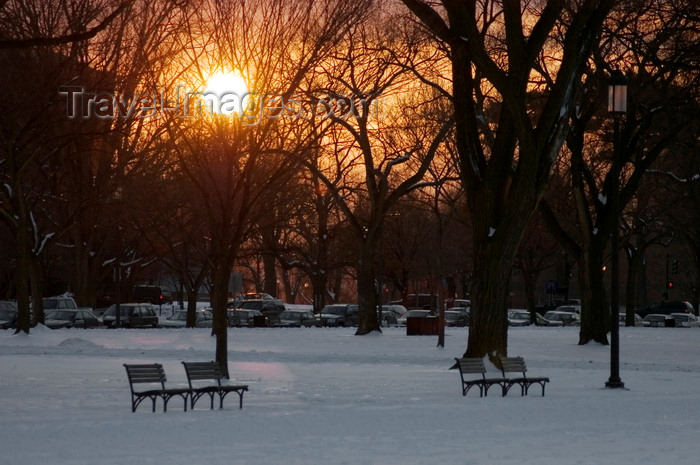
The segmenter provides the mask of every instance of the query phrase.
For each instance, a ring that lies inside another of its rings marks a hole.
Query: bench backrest
[[[520,372],[524,377],[527,370],[523,357],[499,357],[502,372],[504,377],[506,377],[505,373],[512,372]]]
[[[457,364],[461,374],[474,373],[482,374],[482,378],[486,372],[486,368],[482,358],[456,358]]]
[[[161,388],[165,388],[164,384],[167,380],[162,364],[124,364],[129,380],[133,392],[133,384],[142,383],[161,383]]]
[[[192,387],[192,381],[203,380],[216,380],[219,385],[221,385],[221,379],[225,377],[223,371],[218,363],[213,361],[209,362],[183,362],[181,363],[184,365],[190,387]]]

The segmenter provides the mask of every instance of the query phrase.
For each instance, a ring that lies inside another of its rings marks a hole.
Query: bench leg
[[[165,394],[164,393],[161,397],[163,398],[164,406],[163,412],[167,412],[167,405],[170,399],[171,399],[175,396],[178,395],[182,397],[184,402],[184,410],[186,413],[187,409],[187,401],[188,393],[178,393],[180,394],[176,394],[169,396]],[[154,410],[155,408],[155,397],[154,399]]]
[[[521,396],[524,396],[526,393],[526,389],[524,384],[520,383],[509,383],[503,385],[503,396],[506,396],[509,391],[513,386],[517,384],[521,389]]]
[[[194,393],[190,394],[191,398],[191,409],[194,409],[197,400],[202,397],[206,394],[210,397],[210,409],[213,409],[215,392],[201,392],[195,395]]]
[[[507,390],[505,390],[505,385],[504,385],[501,383],[489,383],[491,384],[486,384],[484,387],[484,396],[486,396],[488,395],[488,391],[491,386],[497,385],[501,387],[502,391],[502,396],[505,396],[505,392],[506,394]]]
[[[224,399],[229,392],[236,392],[239,396],[239,409],[242,409],[242,403],[243,395],[245,391],[244,389],[238,389],[240,390],[230,391],[223,391],[223,390],[219,392],[220,407],[218,408],[223,409],[223,403]]]
[[[219,391],[218,396],[219,394],[219,408],[222,409],[223,409],[223,403],[224,399],[229,392],[232,392],[230,391]]]
[[[536,384],[539,384],[541,386],[542,390],[542,395],[544,398],[545,392],[545,388],[546,382],[539,382]],[[527,391],[526,389],[526,393],[527,395]],[[531,383],[534,384],[536,383]],[[529,389],[529,386],[528,387]]]

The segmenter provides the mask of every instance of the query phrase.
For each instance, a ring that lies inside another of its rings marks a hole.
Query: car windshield
[[[529,313],[527,312],[523,312],[518,311],[514,312],[510,312],[508,316],[509,318],[514,319],[529,319],[530,317]]]
[[[444,314],[445,319],[449,321],[457,320],[458,319],[464,315],[464,313],[456,311],[446,311]]]
[[[174,321],[186,321],[187,319],[187,312],[183,311],[178,311],[169,318],[167,319]]]
[[[103,316],[116,316],[116,306],[112,304],[105,312]],[[130,313],[130,307],[124,306],[120,306],[120,316],[128,316]]]
[[[55,310],[46,314],[45,317],[47,319],[64,320],[73,321],[75,318],[75,312],[63,311],[59,310]]]
[[[241,303],[240,308],[246,309],[261,310],[262,308],[263,302],[261,301],[255,301],[249,300]]]
[[[43,307],[45,310],[48,309],[53,309],[57,308],[58,303],[58,299],[43,299]]]
[[[17,312],[13,310],[0,310],[0,320],[14,320],[17,314]]]

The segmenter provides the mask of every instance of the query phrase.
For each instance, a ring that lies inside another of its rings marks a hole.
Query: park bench
[[[242,408],[242,400],[244,392],[248,390],[248,385],[236,385],[222,384],[220,379],[225,378],[223,371],[218,363],[213,361],[209,362],[183,362],[191,392],[190,396],[191,408],[194,409],[196,401],[204,395],[208,395],[210,398],[211,409],[214,409],[214,398],[218,395],[220,404],[220,408],[223,408],[223,401],[226,395],[231,392],[236,392],[239,396],[239,408]],[[216,384],[196,387],[192,384],[202,381],[212,381],[216,381]]]
[[[526,373],[527,369],[523,357],[506,357],[500,356],[499,359],[500,367],[504,378],[506,382],[503,386],[503,395],[505,396],[513,385],[519,385],[521,388],[521,395],[527,395],[530,386],[537,384],[541,386],[542,390],[542,396],[545,396],[545,384],[549,382],[549,377],[528,377]],[[519,373],[523,376],[512,378],[507,378],[506,373]]]
[[[172,398],[178,396],[182,397],[184,401],[184,411],[187,411],[187,398],[190,392],[190,388],[172,388],[166,389],[165,382],[167,381],[165,373],[161,364],[124,364],[128,376],[131,392],[132,408],[132,412],[135,412],[138,406],[143,400],[148,399],[152,400],[152,411],[155,412],[156,406],[156,400],[160,397],[163,401],[163,411],[166,412],[168,401]],[[159,387],[136,392],[134,384],[148,384],[159,385]]]
[[[502,390],[505,389],[505,383],[507,380],[503,378],[486,378],[486,368],[482,358],[455,358],[457,367],[459,371],[462,384],[462,393],[464,397],[472,387],[477,386],[480,391],[480,397],[487,396],[488,390],[492,385],[497,384],[501,386]],[[464,376],[473,374],[480,374],[481,378],[472,378]]]

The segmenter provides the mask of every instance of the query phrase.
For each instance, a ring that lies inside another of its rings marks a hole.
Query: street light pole
[[[612,183],[611,190],[611,210],[614,217],[614,223],[612,228],[611,247],[611,296],[610,301],[611,345],[611,353],[610,376],[605,385],[606,388],[625,388],[624,384],[621,380],[619,373],[619,230],[620,208],[619,196],[621,168],[622,168],[619,138],[620,117],[627,111],[627,78],[619,71],[614,71],[611,76],[608,87],[608,111],[613,114],[614,119],[613,138],[613,158],[611,170]]]

